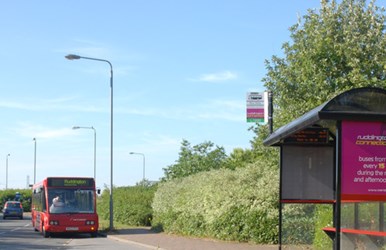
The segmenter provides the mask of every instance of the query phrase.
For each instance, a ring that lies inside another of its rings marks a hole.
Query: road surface
[[[43,237],[40,232],[35,232],[31,224],[31,217],[26,213],[23,220],[15,218],[8,218],[4,220],[0,216],[0,250],[11,249],[15,250],[36,249],[58,249],[62,250],[71,249],[88,249],[96,250],[100,249],[107,250],[105,249],[114,250],[124,249],[135,250],[149,250],[147,247],[127,242],[118,241],[104,237],[91,238],[89,234],[69,235],[57,235],[47,238]]]

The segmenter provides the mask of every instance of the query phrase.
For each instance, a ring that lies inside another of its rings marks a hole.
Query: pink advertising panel
[[[342,121],[342,142],[341,146],[342,168],[342,188],[341,192],[343,200],[386,200],[386,123],[376,122]]]

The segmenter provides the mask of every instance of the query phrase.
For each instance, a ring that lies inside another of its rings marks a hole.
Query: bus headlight
[[[88,221],[87,219],[86,224],[87,225],[94,225],[96,223],[93,221]]]
[[[59,225],[59,221],[53,220],[52,220],[48,223],[51,225]]]

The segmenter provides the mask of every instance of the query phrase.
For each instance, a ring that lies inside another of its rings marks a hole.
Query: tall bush
[[[176,160],[175,164],[170,165],[163,169],[165,174],[164,180],[169,180],[184,177],[195,174],[200,172],[209,171],[213,169],[218,169],[227,166],[227,164],[224,164],[227,158],[224,148],[219,146],[215,146],[214,143],[209,141],[192,146],[187,140],[182,140],[181,146],[178,160]]]
[[[277,243],[278,230],[278,175],[276,169],[260,161],[244,168],[234,170],[224,169],[215,170],[165,182],[160,184],[153,200],[153,226],[160,228],[168,232],[194,236],[211,237],[224,240],[263,243]]]
[[[153,198],[157,185],[136,185],[138,186],[126,187],[115,187],[113,191],[114,195],[113,197],[114,201],[114,221],[127,225],[132,226],[150,226],[152,218],[152,208],[151,206]],[[105,189],[101,196],[98,199],[98,214],[102,219],[109,220],[109,201],[110,197],[109,193],[109,189]]]

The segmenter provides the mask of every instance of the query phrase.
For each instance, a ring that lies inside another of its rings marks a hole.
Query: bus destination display
[[[93,179],[89,178],[81,179],[83,178],[50,178],[52,179],[48,179],[48,186],[55,187],[93,187]]]

